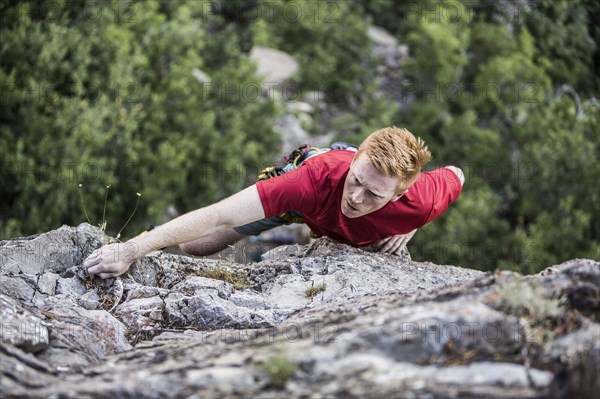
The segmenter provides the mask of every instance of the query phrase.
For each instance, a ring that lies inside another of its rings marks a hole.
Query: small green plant
[[[547,298],[544,294],[543,289],[538,285],[518,279],[501,286],[498,292],[500,299],[499,307],[515,315],[529,318],[533,322],[541,322],[548,318],[557,317],[561,312],[561,300],[557,299]]]
[[[136,204],[134,208],[134,209],[125,223],[118,232],[116,239],[118,240],[122,231],[127,225],[130,221],[135,213],[138,207],[139,202],[141,195],[142,194],[138,192],[136,193],[137,199]]]
[[[105,196],[103,210],[102,222],[101,223],[100,227],[104,232],[106,229],[107,222],[106,219],[106,209],[108,193],[110,186],[110,184],[108,184],[107,186],[106,184]]]
[[[236,289],[242,290],[249,287],[249,283],[245,275],[239,272],[235,273],[223,267],[217,267],[203,271],[197,271],[193,274],[203,277],[224,281],[233,284]]]
[[[322,283],[316,286],[314,286],[314,282],[313,281],[313,286],[306,289],[305,293],[305,297],[310,300],[311,300],[318,294],[325,291],[327,287],[325,283]]]
[[[269,357],[264,365],[264,368],[269,378],[271,387],[280,389],[284,387],[289,379],[293,376],[297,367],[296,363],[283,355],[279,354]]]
[[[91,222],[87,213],[83,199],[83,195],[82,192],[83,188],[83,184],[79,183],[78,188],[79,186],[79,192],[80,202],[85,215],[89,225]]]
[[[102,231],[106,231],[107,223],[106,216],[106,212],[108,193],[109,189],[112,185],[108,184],[106,186],[104,204],[103,208],[102,221],[99,226]],[[134,209],[125,223],[118,232],[115,238],[119,240],[121,233],[130,221],[134,215],[138,207],[141,193],[136,193],[137,199]],[[78,183],[80,202],[88,223],[92,225],[84,203],[82,191],[83,191],[83,183]]]

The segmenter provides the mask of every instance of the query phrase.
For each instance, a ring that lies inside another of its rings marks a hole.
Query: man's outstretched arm
[[[91,277],[98,275],[102,278],[115,277],[125,273],[129,268],[131,264],[153,250],[190,241],[219,231],[228,228],[239,226],[265,217],[261,201],[256,186],[253,185],[215,204],[192,211],[172,220],[145,234],[134,238],[122,244],[105,245],[88,256],[84,262],[84,266],[88,271]]]

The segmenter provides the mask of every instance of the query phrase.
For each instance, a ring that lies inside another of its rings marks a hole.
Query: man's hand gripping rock
[[[131,242],[106,245],[94,251],[84,260],[83,264],[92,279],[97,275],[103,279],[120,276],[126,272],[134,261],[137,259],[138,249],[136,244]]]

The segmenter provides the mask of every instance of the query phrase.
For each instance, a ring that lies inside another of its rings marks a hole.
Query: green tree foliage
[[[521,181],[518,188],[522,194],[519,211],[530,221],[525,228],[524,235],[537,245],[535,250],[539,256],[541,265],[554,263],[570,258],[578,257],[599,258],[600,238],[600,196],[597,184],[600,174],[598,159],[600,152],[600,141],[598,137],[600,130],[600,106],[596,103],[586,103],[585,115],[580,120],[576,120],[573,103],[569,98],[554,99],[526,122],[539,134],[539,140],[524,144],[521,158],[532,165],[533,175]]]
[[[240,48],[237,36],[229,34],[218,13],[206,12],[206,2],[74,2],[66,1],[2,3],[2,56],[0,77],[3,93],[0,121],[0,147],[3,168],[1,224],[3,237],[33,233],[66,224],[77,224],[84,219],[78,197],[78,184],[82,183],[86,207],[93,223],[100,223],[104,201],[105,185],[110,184],[107,215],[109,232],[115,233],[134,207],[137,191],[143,194],[139,213],[130,231],[134,233],[150,221],[161,221],[167,205],[174,204],[182,211],[212,202],[247,185],[247,173],[254,175],[262,160],[272,158],[278,139],[272,128],[276,107],[273,102],[244,98],[241,88],[251,83],[261,85],[254,73],[254,66]],[[192,73],[197,68],[210,75],[211,82],[200,82]],[[224,95],[224,85],[234,86],[233,95]],[[219,44],[207,45],[214,38]]]
[[[593,74],[593,55],[598,45],[597,41],[592,40],[592,33],[590,29],[594,23],[591,17],[592,6],[598,14],[598,3],[584,1],[556,0],[540,0],[532,4],[532,11],[522,22],[534,37],[538,38],[536,60],[554,81],[563,82],[578,87],[587,92],[587,82]]]
[[[427,140],[434,155],[435,166],[454,164],[462,167],[468,177],[461,198],[444,216],[415,235],[414,254],[417,258],[490,270],[499,267],[534,273],[549,265],[575,257],[600,258],[599,215],[597,182],[600,175],[598,160],[600,140],[598,125],[598,76],[593,74],[593,56],[597,43],[592,43],[589,19],[596,10],[586,2],[507,2],[504,6],[487,2],[465,2],[461,12],[449,12],[450,2],[426,2],[423,7],[407,11],[407,7],[387,3],[382,11],[402,16],[406,23],[404,28],[397,29],[398,36],[410,44],[412,58],[405,66],[408,76],[406,90],[415,95],[415,100],[403,107],[395,121]],[[386,22],[386,16],[375,15],[374,19]]]

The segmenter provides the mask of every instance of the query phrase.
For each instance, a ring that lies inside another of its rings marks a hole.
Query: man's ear
[[[393,202],[398,200],[409,190],[407,189],[402,192],[403,193],[398,194],[391,199],[392,200],[389,200]]]

